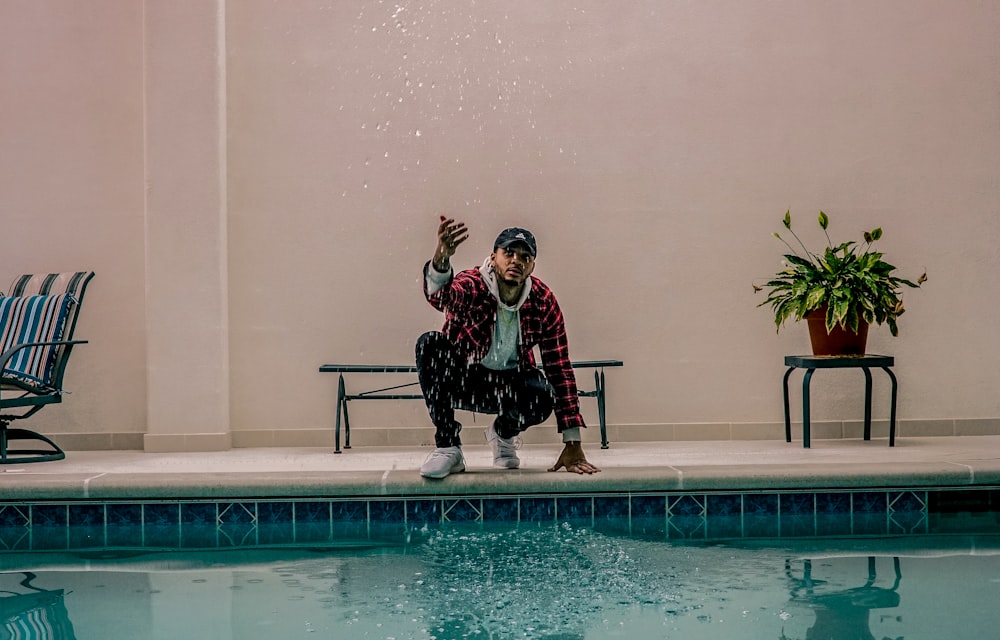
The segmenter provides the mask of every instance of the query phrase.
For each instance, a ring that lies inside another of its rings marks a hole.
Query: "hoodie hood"
[[[518,311],[530,294],[532,286],[532,279],[530,275],[526,280],[521,295],[518,300],[514,305],[507,305],[500,299],[498,286],[496,276],[489,256],[488,255],[479,269],[489,291],[497,301],[499,305],[511,311]]]

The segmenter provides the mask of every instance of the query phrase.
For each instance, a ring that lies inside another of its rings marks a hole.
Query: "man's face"
[[[521,243],[515,243],[506,248],[497,248],[491,256],[494,270],[498,278],[504,281],[508,286],[519,286],[524,283],[533,270],[535,261],[527,246]]]

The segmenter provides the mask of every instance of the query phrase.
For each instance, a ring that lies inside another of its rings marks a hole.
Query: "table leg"
[[[889,367],[882,367],[883,369],[888,375],[891,381],[891,402],[890,421],[889,444],[890,448],[894,446],[896,427],[897,386],[897,381],[895,376]]]
[[[872,379],[869,367],[862,367],[865,377],[865,398],[864,421],[864,440],[869,441],[871,438],[871,413],[872,391]]]
[[[815,369],[809,368],[806,372],[803,379],[803,448],[810,448],[810,390],[810,381]]]
[[[791,434],[790,411],[788,385],[788,380],[795,367],[790,367],[783,376],[783,389],[784,411],[785,428],[786,442],[790,443],[792,441]]]

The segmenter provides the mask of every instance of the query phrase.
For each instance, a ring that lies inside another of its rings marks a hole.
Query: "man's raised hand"
[[[454,219],[441,215],[438,230],[438,244],[432,262],[434,269],[442,273],[449,271],[450,267],[450,258],[455,254],[457,247],[469,237],[465,222],[456,222]]]

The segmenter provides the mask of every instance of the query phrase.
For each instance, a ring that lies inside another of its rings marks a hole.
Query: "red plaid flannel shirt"
[[[564,319],[557,301],[551,289],[536,278],[531,277],[532,290],[519,311],[520,325],[520,338],[518,348],[518,362],[521,369],[536,368],[533,347],[537,345],[540,351],[543,371],[555,392],[555,411],[559,433],[570,428],[586,426],[579,411],[579,400],[576,382],[569,355]],[[426,274],[431,267],[429,260],[424,267],[423,285],[425,297],[434,308],[446,314],[443,331],[469,363],[479,363],[488,353],[494,336],[498,302],[488,289],[478,268],[461,271],[433,294],[428,293]]]

